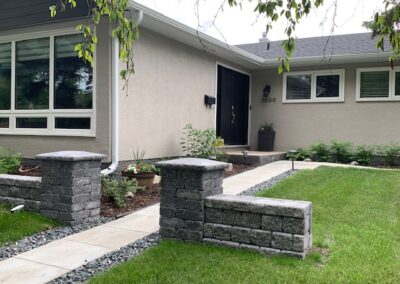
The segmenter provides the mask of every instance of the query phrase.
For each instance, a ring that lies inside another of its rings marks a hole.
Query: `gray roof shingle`
[[[346,55],[367,54],[375,53],[377,54],[383,52],[376,48],[376,39],[371,39],[371,33],[360,33],[356,34],[339,35],[318,37],[302,38],[296,39],[296,46],[293,58],[313,57],[318,56]],[[283,55],[283,50],[281,46],[282,42],[281,40],[279,41],[269,41],[269,51],[268,48],[268,42],[264,41],[256,43],[237,45],[241,49],[265,59],[275,59],[281,55]],[[386,46],[389,48],[386,42]]]

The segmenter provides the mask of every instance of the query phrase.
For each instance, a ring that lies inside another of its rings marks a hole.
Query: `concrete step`
[[[285,158],[285,152],[274,152],[252,151],[248,151],[247,149],[247,160],[244,156],[243,151],[245,150],[236,150],[228,149],[227,153],[229,157],[229,162],[231,163],[240,164],[259,165],[263,165],[271,163],[277,161],[286,159]]]

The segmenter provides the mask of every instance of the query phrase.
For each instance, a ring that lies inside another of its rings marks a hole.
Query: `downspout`
[[[106,176],[111,174],[118,168],[119,158],[119,103],[120,89],[119,54],[119,39],[114,37],[112,40],[112,102],[112,131],[111,133],[112,137],[111,141],[112,145],[112,161],[111,165],[107,168],[101,171],[101,176]],[[131,15],[136,15],[138,20],[136,20],[138,27],[143,19],[143,11],[139,10],[139,11],[130,8]]]

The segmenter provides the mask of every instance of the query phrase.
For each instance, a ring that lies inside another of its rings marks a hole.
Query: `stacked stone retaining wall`
[[[41,162],[42,172],[42,177],[28,177],[13,175],[0,175],[0,202],[4,202],[13,205],[25,205],[26,209],[39,212],[44,215],[62,222],[69,225],[77,225],[85,221],[100,217],[101,185],[101,160],[106,157],[100,154],[78,151],[62,151],[57,152],[42,154],[35,158]]]
[[[32,211],[39,212],[40,210],[40,198],[41,178],[39,177],[20,176],[14,175],[0,174],[0,202],[15,205],[24,205],[27,209]]]
[[[222,194],[223,173],[228,164],[209,160],[186,158],[156,163],[161,169],[161,176],[160,233],[162,237],[190,241],[202,242],[254,250],[267,254],[277,254],[304,258],[312,245],[312,206],[310,202],[262,198],[247,196],[231,196]]]

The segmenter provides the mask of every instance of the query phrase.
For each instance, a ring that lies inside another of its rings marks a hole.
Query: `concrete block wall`
[[[310,202],[261,198],[249,196],[218,195],[205,198],[205,205],[204,242],[226,245],[234,247],[242,247],[259,251],[266,254],[279,254],[304,258],[306,254],[312,246],[312,230],[311,226],[312,208]]]
[[[208,196],[222,193],[222,183],[225,164],[212,161],[195,159],[179,159],[171,161],[161,162],[155,164],[161,168],[161,187],[160,220],[160,233],[162,237],[201,242],[203,238],[204,212],[204,199]]]
[[[231,196],[222,194],[223,171],[228,165],[224,163],[201,159],[186,158],[156,163],[161,169],[161,176],[160,233],[163,238],[167,238],[208,243],[255,250],[270,255],[283,255],[304,258],[312,245],[312,206],[310,202],[251,197],[247,196]]]
[[[73,226],[80,224],[85,221],[100,217],[101,187],[101,160],[106,157],[100,154],[78,151],[62,151],[50,153],[41,154],[36,157],[41,163],[42,171],[42,177],[25,177],[14,175],[0,175],[0,202],[5,202],[14,205],[24,204],[28,210],[38,211],[42,214],[49,217],[60,221],[65,224]]]
[[[27,209],[32,211],[39,212],[40,210],[40,197],[41,179],[40,177],[20,176],[16,175],[0,174],[0,202],[1,202],[13,205],[24,205]]]

